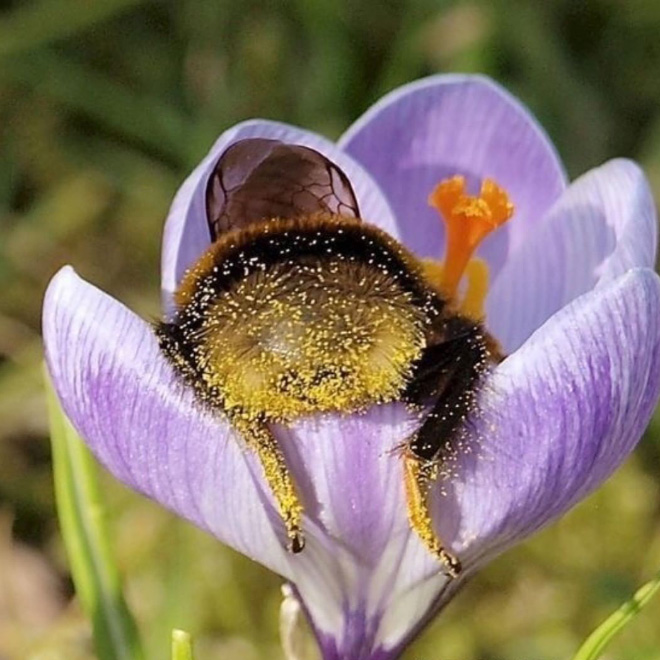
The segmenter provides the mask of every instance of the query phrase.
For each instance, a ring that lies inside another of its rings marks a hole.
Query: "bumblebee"
[[[303,507],[271,425],[286,424],[306,415],[330,412],[357,413],[375,405],[397,401],[428,412],[416,433],[406,440],[401,457],[410,524],[450,577],[458,576],[462,565],[434,533],[427,500],[429,487],[455,447],[458,430],[475,403],[475,395],[484,372],[500,355],[479,320],[459,312],[451,294],[438,281],[438,265],[423,262],[383,231],[361,219],[356,196],[346,175],[323,155],[307,147],[258,138],[234,142],[218,160],[206,186],[206,205],[210,247],[186,273],[175,295],[175,314],[155,326],[161,349],[202,405],[226,417],[251,451],[256,452],[281,515],[292,553],[304,550]],[[459,198],[460,181],[451,180],[439,193],[439,205],[475,198]],[[496,190],[495,203],[504,201]]]

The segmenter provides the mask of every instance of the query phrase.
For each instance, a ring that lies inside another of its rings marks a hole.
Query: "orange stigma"
[[[455,176],[439,183],[429,197],[429,204],[439,211],[446,225],[446,233],[447,237],[445,258],[442,268],[442,288],[448,296],[455,297],[460,282],[477,247],[486,236],[503,224],[513,215],[514,208],[507,193],[491,179],[484,179],[478,196],[471,196],[465,193],[466,184],[464,176]]]

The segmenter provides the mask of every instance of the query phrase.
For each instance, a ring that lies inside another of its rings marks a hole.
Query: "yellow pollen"
[[[484,238],[508,220],[515,211],[507,193],[491,179],[484,179],[479,196],[471,196],[465,193],[466,184],[464,176],[455,176],[439,183],[429,197],[429,204],[440,213],[446,225],[447,244],[445,257],[442,269],[442,290],[451,297],[455,297],[460,282],[467,269],[474,252]],[[474,289],[470,303],[472,310],[481,308],[484,300],[478,301],[478,296],[485,297],[485,289],[479,295],[477,283],[484,283],[483,272],[472,277],[468,276],[475,284],[469,282],[468,287]],[[487,286],[487,271],[485,282]]]

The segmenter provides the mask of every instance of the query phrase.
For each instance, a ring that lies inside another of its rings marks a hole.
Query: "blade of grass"
[[[193,660],[192,638],[190,634],[182,630],[174,629],[172,632],[172,660]]]
[[[649,603],[652,598],[660,589],[660,571],[656,577],[641,587],[629,600],[625,602],[592,633],[582,645],[573,660],[597,660],[611,640]]]
[[[142,660],[143,656],[135,624],[121,593],[121,583],[111,553],[104,521],[96,475],[96,468],[91,456],[59,406],[56,396],[47,377],[47,395],[53,456],[56,501],[61,530],[70,563],[73,580],[84,609],[92,621],[96,650],[100,660]]]
[[[80,0],[43,0],[17,6],[13,11],[5,13],[0,20],[0,57],[10,54],[28,50],[70,35],[99,23],[134,5],[139,4],[145,0],[105,0],[101,2],[80,2]]]

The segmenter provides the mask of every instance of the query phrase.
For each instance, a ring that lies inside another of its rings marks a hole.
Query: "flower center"
[[[463,313],[472,318],[481,319],[488,286],[488,268],[483,260],[471,256],[484,238],[513,216],[514,207],[506,191],[491,179],[484,179],[478,196],[466,195],[466,184],[464,176],[455,176],[439,183],[429,197],[429,204],[439,212],[446,225],[446,247],[445,258],[442,264],[428,259],[424,264],[427,277],[452,299],[457,301],[457,291],[463,275],[467,276],[467,287],[460,308]]]

